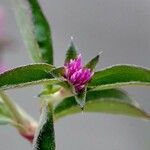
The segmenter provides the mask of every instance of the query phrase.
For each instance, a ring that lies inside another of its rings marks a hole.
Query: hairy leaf
[[[43,62],[42,56],[41,55],[39,46],[35,38],[35,36],[33,32],[33,28],[32,25],[33,27],[31,20],[29,16],[30,16],[30,14],[27,7],[26,8],[25,1],[23,0],[13,0],[14,11],[15,11],[17,22],[19,26],[21,34],[22,34],[23,40],[24,41],[27,48],[30,52],[33,60],[38,63],[39,62]]]
[[[85,86],[85,88],[82,92],[78,93],[74,93],[76,94],[74,96],[77,103],[81,109],[82,110],[84,110],[85,105],[86,101],[86,95],[87,89]]]
[[[33,31],[35,35],[35,39],[37,40],[40,50],[42,56],[42,60],[43,59],[45,63],[53,64],[53,47],[52,42],[51,31],[48,21],[47,22],[46,18],[43,13],[39,3],[38,4],[38,0],[28,0],[29,4],[29,5],[31,9],[32,15],[31,13],[33,25]]]
[[[72,40],[68,50],[67,50],[65,62],[71,61],[69,60],[71,59],[75,59],[77,56],[77,52],[73,42],[73,39],[70,40]]]
[[[101,52],[100,54],[96,56],[87,63],[85,67],[88,68],[89,68],[93,71],[94,70],[96,66],[99,61],[99,59]]]
[[[0,90],[8,89],[10,88],[21,87],[30,85],[41,84],[52,84],[60,82],[58,79],[54,79],[50,74],[49,72],[54,68],[53,66],[46,64],[32,64],[30,65],[24,66],[13,69],[8,71],[1,74],[0,75]]]
[[[106,89],[119,87],[125,85],[150,85],[150,70],[140,67],[136,66],[122,65],[117,65],[119,66],[114,66],[95,73],[88,85],[88,87],[96,89]]]
[[[53,48],[52,44],[51,31],[48,23],[44,15],[38,2],[38,0],[26,0],[28,1],[20,0],[13,0],[15,12],[16,12],[16,18],[20,28],[23,38],[28,50],[31,52],[31,55],[34,61],[39,63],[43,62],[46,63],[53,64]]]
[[[87,92],[87,97],[85,106],[84,111],[87,112],[97,112],[114,114],[130,116],[134,117],[138,117],[148,119],[150,119],[150,116],[139,107],[135,102],[131,101],[131,100],[125,92],[117,89],[108,89],[110,90],[93,91]],[[58,119],[65,116],[70,115],[77,113],[80,113],[81,111],[77,103],[76,102],[74,97],[70,97],[65,99],[55,106],[54,112],[55,114],[55,119]]]
[[[60,68],[53,69],[50,73],[53,77],[57,78],[61,78],[59,79],[63,78],[64,74],[64,67],[58,67]]]
[[[50,105],[47,105],[43,108],[42,113],[40,119],[39,126],[35,135],[34,141],[33,144],[33,150],[55,150],[55,139],[54,135],[55,137],[53,122],[53,113],[52,109]]]

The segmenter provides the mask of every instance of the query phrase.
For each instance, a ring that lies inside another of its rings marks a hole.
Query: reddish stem
[[[30,124],[27,126],[25,131],[20,132],[20,135],[27,140],[32,143],[34,138],[35,132],[37,128],[37,123],[34,123]]]

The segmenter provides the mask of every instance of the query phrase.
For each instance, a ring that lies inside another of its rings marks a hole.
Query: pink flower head
[[[81,58],[82,58],[81,54],[79,54],[76,59],[72,59],[64,65],[65,71],[64,76],[65,80],[66,78],[68,82],[74,86],[76,92],[79,93],[83,91],[86,85],[93,75],[93,71],[92,73],[91,69],[87,68],[85,68],[82,66],[82,62]]]

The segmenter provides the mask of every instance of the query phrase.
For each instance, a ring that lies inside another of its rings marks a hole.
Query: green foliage
[[[82,109],[85,103],[84,112],[105,113],[123,115],[146,119],[150,119],[150,115],[145,112],[135,101],[131,100],[127,93],[117,88],[126,85],[150,85],[150,70],[138,66],[122,65],[114,66],[94,73],[93,77],[88,84],[84,85],[85,89],[83,92],[77,93],[72,85],[67,80],[63,78],[64,72],[64,67],[57,68],[53,66],[53,47],[50,27],[42,10],[38,0],[13,0],[16,16],[23,38],[28,50],[29,50],[33,59],[38,64],[33,64],[16,68],[0,74],[0,124],[12,124],[16,126],[32,124],[31,120],[25,119],[24,114],[19,110],[17,105],[14,104],[2,90],[4,90],[38,84],[44,84],[44,90],[38,95],[42,100],[42,113],[40,119],[39,126],[35,135],[33,146],[33,150],[55,150],[55,135],[54,131],[53,114],[55,120],[59,119],[66,116],[81,112],[81,107]],[[65,63],[77,57],[77,52],[72,40],[70,46],[67,51],[66,56]],[[99,60],[99,55],[95,56],[85,67],[89,68],[93,71]],[[29,126],[22,126],[24,131],[28,132],[30,130]],[[49,102],[47,105],[47,101],[51,101],[52,105]]]
[[[93,71],[94,70],[96,66],[99,61],[100,54],[96,56],[87,63],[85,67],[88,68],[89,68]]]
[[[65,62],[71,61],[69,60],[71,59],[75,59],[77,56],[77,52],[75,46],[73,42],[73,39],[70,40],[72,40],[70,45],[67,51],[66,56]]]
[[[43,61],[46,63],[53,64],[53,47],[52,43],[51,30],[48,22],[47,21],[45,16],[44,15],[38,2],[38,0],[28,0],[29,5],[31,9],[32,14],[31,14],[33,26],[33,30],[35,37],[36,40],[39,46]]]
[[[58,80],[53,78],[51,74],[49,73],[54,67],[50,65],[46,64],[32,64],[30,65],[24,66],[13,69],[6,72],[2,74],[0,74],[0,89],[7,89],[11,88],[27,86],[29,85],[42,84],[46,83],[53,84],[61,81]]]
[[[93,91],[87,92],[87,96],[86,103],[84,110],[84,112],[97,112],[114,114],[130,116],[134,117],[138,117],[148,119],[150,119],[150,116],[139,107],[135,102],[131,100],[127,94],[123,91],[116,89],[108,89],[110,90]],[[54,111],[56,120],[65,116],[70,115],[77,113],[80,113],[81,111],[77,103],[76,102],[74,97],[69,97],[67,98],[66,98],[56,105]]]
[[[29,9],[28,9],[24,0],[13,0],[14,6],[16,13],[16,18],[18,23],[24,40],[28,50],[31,52],[31,55],[34,61],[38,63],[40,62],[46,63],[53,64],[53,49],[52,42],[51,31],[48,23],[44,15],[38,2],[38,0],[27,0],[28,5]],[[31,12],[29,10],[30,8]]]
[[[64,71],[64,67],[61,67],[53,69],[50,73],[53,77],[62,79],[63,80]]]
[[[36,150],[55,150],[55,140],[54,136],[55,132],[54,134],[53,118],[53,112],[52,108],[50,104],[43,106],[42,111],[42,113],[40,119],[39,126],[35,135],[34,141],[33,144],[33,149]]]
[[[38,63],[39,62],[43,62],[41,55],[39,46],[35,38],[35,36],[33,32],[32,26],[33,26],[30,18],[30,14],[27,13],[28,9],[26,9],[25,5],[24,0],[13,0],[14,12],[15,10],[16,17],[19,27],[20,30],[23,38],[23,42],[24,41],[27,48],[27,50],[29,50],[31,54],[33,60]]]
[[[88,87],[95,89],[105,89],[114,88],[126,85],[150,85],[150,70],[140,67],[136,66],[122,65],[118,65],[120,66],[115,66],[105,69],[101,71],[95,72],[95,73],[88,85]]]
[[[80,106],[81,110],[84,110],[84,108],[86,101],[86,93],[87,95],[86,91],[87,93],[87,89],[85,86],[85,88],[82,92],[78,93],[74,93],[74,96],[77,104]]]

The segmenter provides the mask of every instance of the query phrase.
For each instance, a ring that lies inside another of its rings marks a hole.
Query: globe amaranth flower
[[[80,53],[75,59],[70,59],[70,61],[66,63],[65,64],[64,66],[65,70],[64,77],[70,84],[74,86],[75,92],[78,93],[82,92],[85,88],[86,85],[92,77],[94,73],[91,70],[91,69],[83,67],[82,62],[82,57]]]

